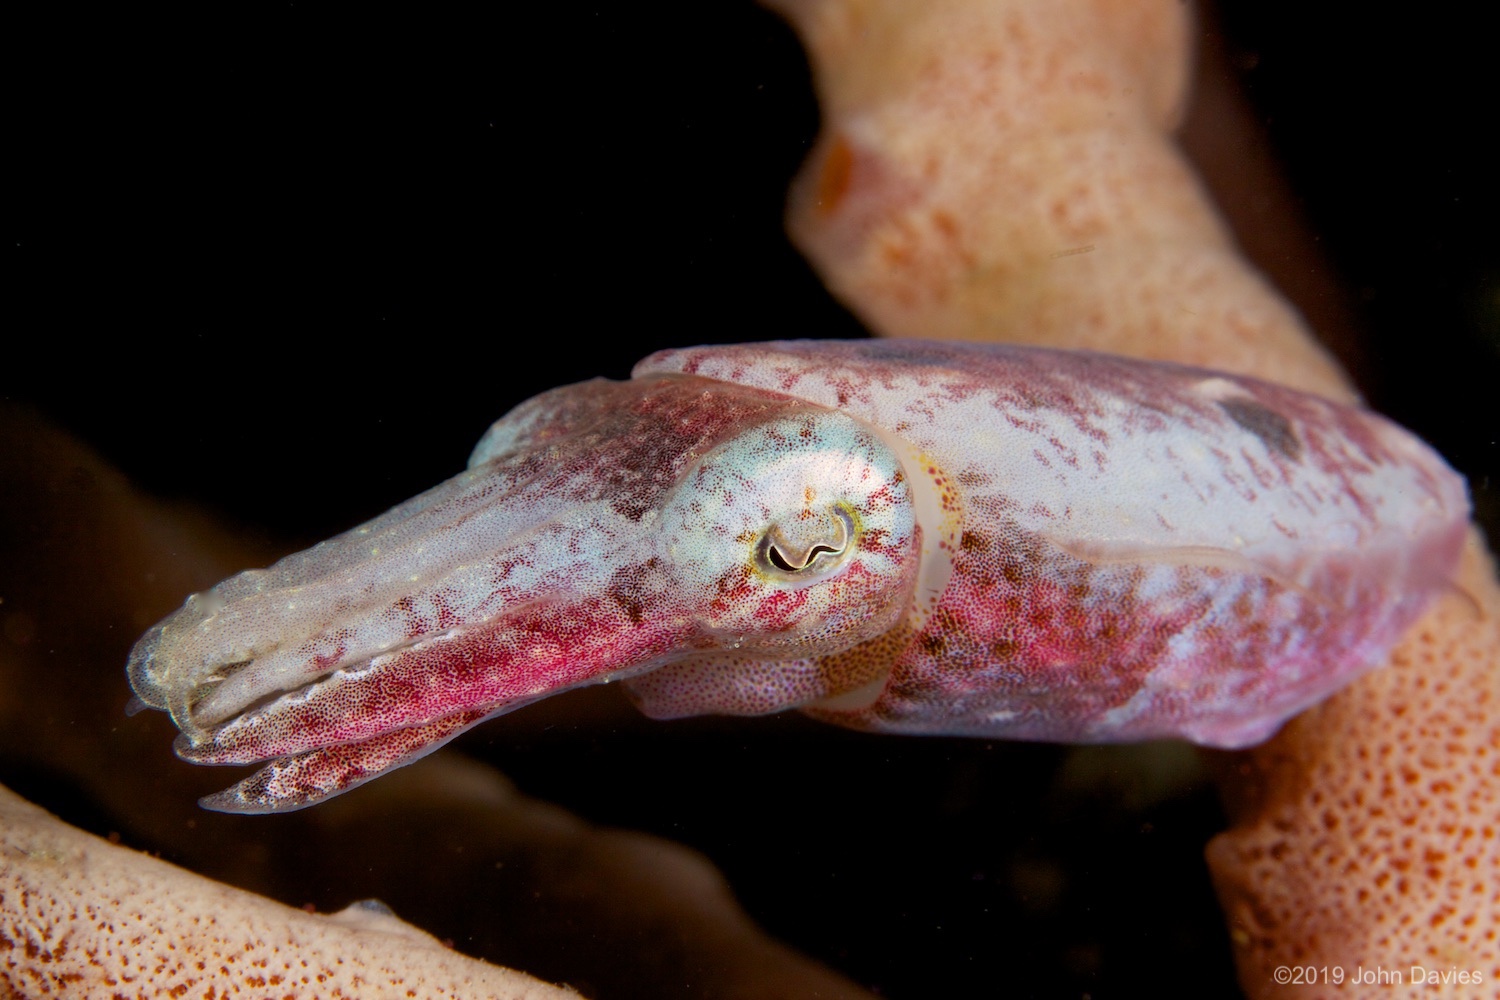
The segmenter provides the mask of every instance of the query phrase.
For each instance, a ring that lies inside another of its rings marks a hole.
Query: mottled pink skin
[[[762,484],[738,477],[735,447],[769,463],[786,463],[834,447],[857,475],[883,445],[847,418],[780,394],[672,374],[618,383],[599,380],[546,393],[518,408],[487,435],[470,471],[362,527],[263,570],[229,579],[156,626],[133,649],[129,671],[137,694],[146,705],[168,708],[183,731],[176,748],[183,758],[212,765],[282,759],[204,804],[238,811],[274,811],[309,804],[423,755],[478,721],[570,687],[628,676],[705,648],[732,645],[763,655],[796,657],[803,645],[838,649],[888,628],[904,613],[917,556],[915,531],[865,530],[834,576],[815,576],[819,598],[801,580],[780,587],[736,556],[718,564],[673,549],[696,530],[715,547],[739,534],[746,553],[773,514]],[[904,491],[871,479],[860,513],[870,524],[904,503]],[[811,510],[798,480],[784,535],[797,538],[796,518],[817,523],[824,504]],[[224,705],[213,700],[248,677],[253,680]]]
[[[275,762],[205,804],[247,812],[299,808],[414,759],[481,720],[576,685],[623,678],[647,714],[760,713],[795,707],[837,724],[893,732],[1097,741],[1179,736],[1218,746],[1245,746],[1375,663],[1452,575],[1469,511],[1463,484],[1424,444],[1378,416],[1244,378],[1097,355],[991,345],[870,341],[781,343],[666,351],[643,360],[628,383],[591,382],[543,394],[496,423],[465,473],[363,527],[269,568],[226,581],[150,631],[131,655],[131,681],[145,704],[169,708],[183,730],[178,754],[201,763]]]
[[[953,575],[937,611],[899,655],[879,699],[857,710],[806,709],[824,721],[870,730],[1071,741],[1121,741],[1173,736],[1229,748],[1259,742],[1286,720],[1377,662],[1452,575],[1469,515],[1463,481],[1418,440],[1378,416],[1257,381],[1082,352],[893,340],[870,343],[784,343],[660,352],[636,366],[636,377],[675,370],[785,392],[888,428],[922,448],[959,488],[963,527]],[[1079,496],[1103,483],[1105,505],[1125,502],[1134,468],[1120,459],[1128,446],[1165,474],[1158,496],[1142,495],[1134,524],[1099,527],[1072,507]],[[1005,436],[999,448],[973,448],[974,428],[987,425]],[[1177,451],[1196,443],[1209,453],[1206,463],[1187,463]],[[1230,541],[1259,531],[1258,543],[1236,550]],[[1021,497],[1020,482],[1047,484]]]
[[[684,610],[673,607],[670,581],[653,578],[651,552],[633,549],[597,592],[578,594],[565,580],[586,574],[582,563],[601,564],[603,555],[554,541],[538,554],[523,546],[496,552],[485,575],[486,599],[456,619],[451,609],[458,601],[400,595],[385,612],[413,642],[217,727],[210,742],[178,737],[178,755],[203,764],[231,764],[297,755],[295,768],[281,767],[277,780],[297,784],[313,801],[416,758],[504,705],[509,709],[599,675],[598,664],[629,664],[660,655],[691,639]],[[751,390],[721,393],[710,401],[684,380],[657,378],[652,385],[596,382],[554,407],[535,399],[520,438],[525,445],[498,484],[446,501],[457,508],[508,501],[565,512],[602,498],[627,524],[652,506],[692,455],[726,431],[787,410],[791,400]],[[265,789],[272,775],[259,775],[205,803],[228,808],[267,789],[285,801],[288,788]],[[511,579],[540,561],[560,575],[551,590],[511,593]],[[330,657],[309,643],[307,677],[316,679],[330,667]],[[600,438],[588,431],[606,413],[611,433]],[[466,619],[479,619],[479,625],[444,633]],[[643,616],[641,606],[649,601],[654,614]],[[491,618],[491,609],[515,608]],[[589,534],[574,524],[575,538]],[[590,524],[606,536],[609,526]]]

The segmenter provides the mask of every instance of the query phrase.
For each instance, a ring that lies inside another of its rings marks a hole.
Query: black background
[[[0,393],[41,408],[157,495],[193,500],[290,549],[338,532],[454,473],[489,422],[536,391],[596,375],[623,377],[638,357],[666,345],[862,335],[783,238],[780,221],[785,188],[818,127],[806,66],[796,40],[775,16],[738,0],[647,5],[551,3],[448,16],[417,8],[334,11],[302,4],[151,14],[122,10],[27,15],[8,31],[9,254]],[[504,720],[479,729],[461,745],[499,765],[526,790],[602,823],[648,830],[699,847],[721,867],[754,917],[780,938],[892,997],[929,996],[931,978],[962,996],[1235,995],[1228,946],[1199,855],[1223,818],[1201,782],[1143,807],[1129,792],[1134,758],[1118,751],[864,737],[780,717],[511,732]],[[1466,475],[1493,532],[1500,461],[1495,397],[1500,366],[1500,209],[1492,154],[1496,82],[1488,32],[1435,9],[1382,20],[1362,6],[1324,8],[1314,22],[1294,3],[1230,3],[1222,11],[1233,62],[1366,338],[1355,364],[1371,402],[1429,439]],[[1079,772],[1118,775],[1097,793]]]

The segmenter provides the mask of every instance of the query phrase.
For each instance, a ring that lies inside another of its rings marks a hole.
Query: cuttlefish
[[[661,351],[643,360],[626,382],[599,379],[552,390],[521,404],[487,430],[463,473],[347,533],[194,595],[135,644],[127,669],[140,706],[167,709],[180,730],[178,756],[202,764],[270,763],[202,804],[226,811],[273,812],[305,807],[420,757],[482,721],[575,686],[618,681],[649,717],[796,710],[859,730],[1082,742],[1183,738],[1219,748],[1249,746],[1379,661],[1452,576],[1470,512],[1464,481],[1415,436],[1375,414],[1236,375],[1089,353],[1007,346],[873,340],[785,342]]]

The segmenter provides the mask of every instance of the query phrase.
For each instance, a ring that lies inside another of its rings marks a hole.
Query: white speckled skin
[[[1104,356],[1004,346],[875,341],[795,342],[664,351],[641,362],[629,383],[590,382],[539,395],[498,422],[476,449],[469,471],[361,528],[196,597],[144,637],[131,656],[131,680],[144,703],[170,709],[184,733],[178,753],[209,764],[277,760],[208,804],[253,812],[300,807],[413,759],[477,721],[571,686],[623,677],[647,714],[758,713],[797,707],[838,724],[888,731],[1070,740],[1114,740],[1180,736],[1223,747],[1252,743],[1377,660],[1451,576],[1469,511],[1462,481],[1416,438],[1378,416],[1243,378]]]

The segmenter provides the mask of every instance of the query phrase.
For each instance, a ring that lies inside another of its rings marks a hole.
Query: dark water
[[[600,374],[619,378],[645,352],[674,344],[861,335],[780,234],[784,188],[818,126],[796,40],[771,14],[728,0],[637,8],[561,3],[474,20],[366,12],[349,20],[295,5],[186,21],[44,19],[17,33],[29,50],[16,66],[16,223],[2,388],[84,439],[146,489],[227,515],[268,546],[306,544],[337,532],[454,473],[488,422],[539,390]],[[1200,853],[1224,819],[1201,779],[1145,796],[1137,756],[1124,751],[865,737],[789,718],[661,724],[594,712],[585,726],[491,723],[461,743],[534,794],[598,823],[648,831],[699,849],[724,871],[748,912],[776,937],[888,996],[989,996],[1236,995],[1228,949]],[[1466,474],[1493,536],[1500,513],[1500,422],[1493,402],[1500,365],[1500,212],[1487,145],[1496,89],[1472,25],[1303,18],[1295,4],[1226,5],[1231,55],[1326,255],[1284,267],[1333,268],[1342,301],[1304,306],[1347,311],[1367,336],[1350,360],[1374,404],[1426,436]],[[115,822],[65,779],[20,757],[0,761],[0,779],[94,831]],[[569,979],[569,951],[621,945],[585,938],[536,949],[541,974]],[[693,996],[682,984],[594,982],[599,996]],[[463,937],[464,899],[452,899],[440,935],[501,960],[522,959]],[[288,899],[334,909],[365,893],[354,879]]]

